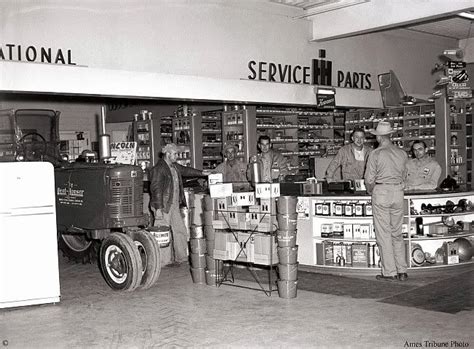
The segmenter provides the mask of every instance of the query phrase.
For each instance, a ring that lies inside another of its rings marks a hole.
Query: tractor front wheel
[[[132,232],[131,236],[139,251],[142,263],[142,279],[139,288],[142,289],[147,289],[154,285],[158,279],[161,271],[160,250],[159,246],[155,238],[147,231],[143,230],[140,230]]]
[[[117,290],[132,291],[137,288],[140,284],[142,276],[142,260],[138,248],[130,237],[122,233],[113,233],[106,237],[102,242],[100,249],[99,256],[100,268],[104,278],[107,283],[112,289]]]
[[[63,255],[67,257],[71,260],[76,262],[87,263],[91,263],[97,260],[98,249],[99,245],[98,241],[95,241],[87,237],[86,234],[75,234],[63,232],[59,232],[58,241],[59,248],[63,253]]]

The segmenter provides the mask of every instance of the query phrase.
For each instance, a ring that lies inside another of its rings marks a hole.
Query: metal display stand
[[[267,296],[271,296],[272,292],[277,291],[276,282],[273,278],[272,272],[275,270],[278,263],[278,259],[274,257],[274,252],[276,237],[276,214],[272,214],[274,197],[269,200],[270,203],[269,212],[260,211],[251,213],[258,214],[260,218],[253,228],[249,229],[234,228],[228,218],[231,213],[236,213],[242,211],[230,210],[216,210],[224,220],[227,228],[221,230],[232,233],[233,238],[239,244],[239,249],[237,254],[234,259],[223,259],[215,258],[216,268],[216,287],[224,285],[255,290],[264,292]],[[247,260],[238,260],[243,257],[249,258],[246,248],[257,234],[264,234],[270,236],[269,249],[269,257],[268,264],[251,262]],[[234,275],[234,267],[243,266],[250,274],[259,287],[253,287],[236,283]],[[257,265],[263,265],[267,268],[268,284],[255,271]],[[269,228],[267,231],[259,230],[260,224],[264,221],[266,217],[269,217]],[[248,234],[245,240],[239,239],[238,232],[244,232]],[[222,273],[219,269],[219,261],[223,261]]]

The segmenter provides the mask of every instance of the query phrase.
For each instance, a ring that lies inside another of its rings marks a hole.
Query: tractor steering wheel
[[[31,161],[35,161],[42,160],[42,157],[46,154],[47,146],[47,142],[45,138],[40,134],[36,132],[29,132],[22,136],[19,140],[19,152],[24,156],[24,160]],[[25,142],[28,137],[32,137],[31,141]]]

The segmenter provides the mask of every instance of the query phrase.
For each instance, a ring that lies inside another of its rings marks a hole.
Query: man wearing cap
[[[246,175],[247,168],[247,164],[241,161],[236,158],[238,150],[238,147],[235,145],[230,143],[225,145],[223,151],[224,158],[224,162],[218,165],[213,171],[213,173],[221,173],[223,176],[223,181],[233,183],[234,190],[244,190],[248,189],[249,185]]]
[[[202,171],[190,167],[186,167],[176,163],[178,148],[173,142],[165,146],[162,150],[163,158],[158,160],[156,164],[151,171],[150,195],[151,193],[150,205],[155,217],[154,226],[167,225],[171,227],[172,235],[173,253],[174,262],[179,263],[187,261],[187,246],[188,236],[184,221],[180,211],[180,207],[186,207],[186,200],[183,187],[182,176],[187,177],[205,177]]]
[[[326,179],[332,181],[337,179],[336,172],[341,167],[342,179],[345,180],[350,180],[363,179],[367,161],[369,154],[373,149],[364,144],[365,138],[365,133],[363,129],[357,128],[352,131],[351,136],[352,143],[346,145],[341,148],[329,165],[326,171]]]
[[[438,162],[429,156],[427,152],[426,142],[419,140],[413,142],[411,149],[414,156],[414,158],[409,160],[407,164],[407,178],[405,190],[434,190],[438,186],[438,182],[441,175],[441,167]]]
[[[404,195],[403,191],[406,174],[407,153],[391,143],[390,136],[393,131],[389,122],[380,121],[375,130],[370,132],[376,136],[379,147],[371,152],[368,159],[365,177],[366,186],[368,191],[372,196],[373,216],[376,239],[381,257],[381,275],[377,275],[377,280],[398,280],[403,281],[408,278],[405,248],[402,232]]]

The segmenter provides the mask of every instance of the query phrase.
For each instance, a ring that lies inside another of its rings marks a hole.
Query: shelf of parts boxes
[[[376,275],[380,270],[380,255],[376,241],[372,213],[371,196],[317,196],[308,198],[303,221],[298,222],[299,227],[298,242],[300,246],[300,261],[302,268],[341,275],[345,274]],[[474,192],[459,192],[455,193],[405,194],[404,202],[404,215],[402,228],[406,249],[406,257],[410,273],[436,274],[442,272],[462,271],[474,264],[473,256],[474,250]],[[302,249],[302,244],[309,247]]]
[[[228,189],[222,189],[226,184],[220,185],[220,193],[212,193],[215,186],[211,186],[211,197],[213,197],[213,209],[212,225],[215,230],[215,244],[213,252],[213,259],[226,261],[227,269],[224,268],[223,276],[218,278],[218,286],[223,284],[253,289],[262,291],[269,295],[276,290],[272,277],[272,270],[278,263],[276,232],[277,225],[276,220],[276,206],[275,197],[262,197],[254,192],[242,192],[232,193],[231,182]],[[233,276],[233,267],[238,264],[242,265],[251,273],[259,287],[250,287],[237,284]],[[254,267],[268,269],[268,280],[262,281],[258,275],[252,271]],[[272,184],[267,184],[270,189]]]

